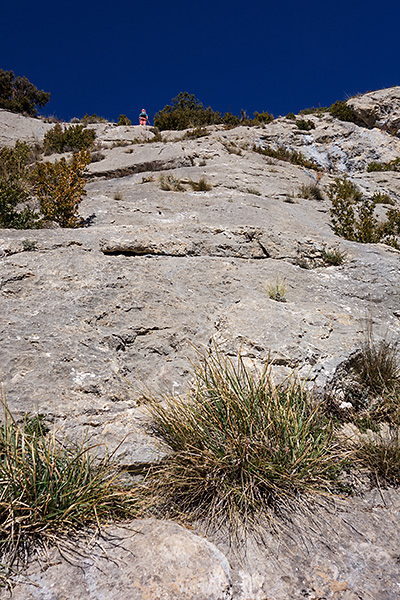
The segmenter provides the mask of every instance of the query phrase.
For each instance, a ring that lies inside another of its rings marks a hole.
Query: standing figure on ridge
[[[139,124],[142,125],[147,125],[149,119],[145,109],[143,108],[141,111],[140,115],[139,113]]]

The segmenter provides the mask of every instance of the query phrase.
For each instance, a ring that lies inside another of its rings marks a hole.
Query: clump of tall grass
[[[352,368],[360,382],[368,389],[370,393],[377,395],[396,389],[400,389],[400,357],[399,348],[397,343],[385,337],[379,340],[374,339],[371,322],[368,322],[366,328],[360,351],[353,360],[352,364]]]
[[[346,251],[342,251],[339,247],[325,247],[322,251],[322,258],[325,264],[329,266],[338,266],[342,264],[345,260],[347,255]]]
[[[87,525],[96,525],[112,519],[122,519],[135,515],[135,502],[132,495],[119,479],[119,473],[112,455],[107,455],[102,458],[96,457],[95,446],[91,446],[85,441],[76,445],[64,439],[59,440],[56,429],[49,431],[41,416],[26,416],[19,422],[13,416],[2,398],[3,421],[0,425],[0,560],[6,571],[15,561],[28,555],[30,550],[37,544],[50,544],[64,534],[73,532]]]
[[[356,453],[356,460],[359,465],[369,470],[377,484],[381,484],[400,485],[400,430],[399,426],[392,426],[385,431],[382,427],[378,432],[363,436]]]
[[[281,280],[278,275],[273,282],[267,282],[264,286],[269,295],[270,299],[274,300],[278,302],[285,302],[287,301],[286,297],[287,287],[285,279]]]
[[[301,184],[298,194],[300,198],[310,199],[323,200],[324,196],[322,191],[318,184],[313,183],[309,184]]]
[[[200,355],[199,363],[194,368],[194,383],[186,397],[164,395],[147,398],[156,433],[170,447],[170,454],[151,469],[146,480],[146,491],[159,511],[170,516],[185,515],[214,525],[226,519],[234,529],[238,524],[256,520],[262,514],[269,515],[294,501],[300,501],[302,494],[329,492],[334,488],[341,461],[341,452],[335,442],[331,422],[323,413],[319,405],[313,403],[303,387],[293,380],[275,386],[271,373],[271,364],[269,359],[261,373],[255,373],[240,354],[236,360],[225,357],[217,348]]]
[[[196,182],[190,179],[189,181],[189,185],[191,186],[194,191],[209,191],[212,189],[212,185],[208,183],[205,177],[201,177],[198,182]]]

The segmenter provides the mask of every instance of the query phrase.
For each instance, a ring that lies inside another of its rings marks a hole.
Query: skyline
[[[291,0],[284,3],[254,1],[245,5],[206,0],[199,5],[189,5],[179,0],[170,6],[158,0],[147,6],[118,0],[111,6],[100,0],[96,5],[86,1],[71,0],[68,6],[55,7],[49,0],[43,0],[40,9],[24,0],[20,4],[4,6],[4,23],[18,23],[17,27],[4,27],[0,41],[0,68],[28,78],[36,87],[50,93],[52,98],[41,113],[65,120],[93,113],[115,122],[120,114],[126,114],[134,124],[141,109],[145,107],[153,124],[154,115],[182,91],[192,93],[206,106],[223,113],[229,111],[239,115],[242,108],[250,115],[265,110],[278,116],[313,106],[327,106],[356,94],[400,84],[397,42],[397,31],[400,20],[400,5],[392,0],[382,0],[377,11],[376,3],[338,0],[328,8],[314,1],[301,5]]]

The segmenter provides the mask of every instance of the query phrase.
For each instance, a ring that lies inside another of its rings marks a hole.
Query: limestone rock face
[[[389,88],[367,93],[358,97],[349,99],[347,103],[356,113],[361,123],[370,128],[375,127],[393,134],[398,134],[400,127],[400,85]]]
[[[33,563],[26,574],[28,578],[14,588],[13,595],[14,600],[43,600],[48,597],[54,600],[101,600],[195,600],[228,600],[232,599],[230,566],[226,558],[214,544],[175,523],[148,520],[131,522],[124,527],[113,527],[108,529],[104,538],[85,546],[83,541],[80,556],[70,553],[68,562],[58,551],[53,551],[43,564]]]
[[[377,192],[390,195],[394,206],[400,207],[400,173],[365,171],[370,161],[386,162],[400,156],[400,140],[387,132],[339,122],[331,116],[309,116],[316,128],[304,133],[290,119],[280,118],[262,128],[239,127],[229,130],[213,126],[199,139],[187,139],[184,132],[163,132],[163,141],[151,141],[155,134],[148,128],[95,124],[101,158],[89,166],[87,194],[79,207],[87,225],[79,229],[0,230],[0,300],[1,380],[5,385],[9,407],[15,414],[41,412],[75,440],[85,431],[94,443],[105,443],[133,473],[140,473],[167,452],[152,435],[142,393],[149,388],[183,392],[192,379],[189,359],[215,339],[223,351],[234,355],[240,346],[245,357],[260,367],[271,353],[277,377],[288,375],[294,368],[313,385],[321,389],[359,344],[366,317],[371,316],[376,336],[400,340],[400,252],[382,244],[369,245],[346,241],[333,234],[327,189],[337,175],[347,174],[368,198]],[[329,531],[314,539],[312,523],[303,530],[304,545],[297,559],[266,534],[274,559],[255,543],[246,568],[223,540],[209,539],[217,546],[173,524],[147,523],[128,545],[128,554],[116,554],[113,564],[87,562],[82,572],[71,566],[50,566],[45,575],[36,572],[37,587],[16,589],[17,599],[73,600],[70,580],[77,581],[76,598],[95,600],[197,598],[244,600],[358,599],[370,596],[386,600],[396,599],[399,494],[394,490],[383,509],[378,500],[352,499],[342,516],[357,529],[325,516],[343,537],[333,542],[331,555],[323,544]],[[0,145],[12,145],[16,139],[39,142],[52,125],[0,110]],[[259,154],[253,147],[287,147],[315,160],[321,167],[321,173]],[[270,299],[267,289],[278,279],[286,281],[286,303]],[[323,252],[334,247],[346,254],[340,266],[326,266]],[[302,190],[319,179],[323,200],[306,199]],[[160,173],[179,181],[183,191],[161,190]],[[203,178],[213,187],[206,192],[195,191],[192,184]],[[176,540],[161,556],[162,535]],[[377,562],[385,565],[381,581],[376,577]],[[171,579],[183,581],[178,595]],[[199,554],[205,557],[204,567],[197,571]],[[397,89],[381,91],[383,100]],[[394,98],[390,118],[397,119]],[[390,544],[385,548],[385,533],[389,530]],[[165,562],[167,553],[174,557],[172,563]],[[381,218],[388,207],[379,205]],[[183,537],[185,552],[178,556]]]
[[[0,147],[7,146],[13,146],[17,140],[29,142],[30,143],[41,142],[46,132],[53,127],[53,124],[45,123],[40,119],[31,117],[27,117],[0,108]]]

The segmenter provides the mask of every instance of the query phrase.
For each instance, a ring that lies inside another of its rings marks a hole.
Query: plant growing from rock
[[[345,101],[337,101],[330,106],[328,110],[332,116],[342,121],[349,122],[357,123],[358,119],[356,114],[352,108],[347,105]]]
[[[204,127],[197,127],[193,129],[188,131],[187,132],[184,137],[184,138],[189,139],[197,139],[208,135],[208,130]]]
[[[6,575],[16,559],[24,560],[34,545],[53,544],[63,535],[73,533],[84,526],[97,525],[111,520],[132,517],[135,513],[135,503],[132,493],[121,483],[113,455],[106,455],[102,458],[95,456],[96,447],[91,446],[85,441],[79,444],[70,442],[55,429],[51,432],[45,425],[42,415],[27,415],[19,422],[13,417],[3,398],[3,421],[0,425],[0,469],[1,491],[0,514],[0,559]]]
[[[168,515],[179,515],[183,513],[195,519],[204,519],[214,525],[227,518],[234,530],[239,522],[253,519],[295,501],[301,502],[302,494],[328,492],[334,488],[341,461],[341,452],[334,441],[331,422],[325,417],[318,404],[313,403],[304,389],[297,383],[289,382],[276,386],[272,380],[269,360],[260,374],[247,366],[241,355],[235,360],[223,355],[214,348],[202,354],[194,372],[195,380],[186,398],[174,396],[147,397],[155,431],[171,449],[169,455],[150,470],[145,482],[144,489],[157,509]]]
[[[313,121],[309,120],[299,119],[300,120],[296,120],[296,125],[298,129],[305,131],[309,131],[313,129],[315,129],[315,125]]]
[[[30,228],[37,226],[38,220],[38,215],[29,206],[31,191],[30,173],[29,166],[33,160],[31,147],[25,143],[17,141],[14,148],[3,147],[0,151],[0,227],[23,229]]]
[[[280,302],[286,302],[286,296],[287,286],[285,280],[281,280],[280,277],[276,277],[272,283],[267,283],[265,287],[268,294],[271,299]]]
[[[253,147],[254,151],[263,155],[280,160],[315,170],[320,170],[320,165],[311,159],[307,159],[304,155],[294,150],[281,146],[276,149],[274,149],[269,146],[260,147],[255,145]]]
[[[386,428],[382,428],[377,432],[370,432],[362,437],[355,453],[355,459],[360,466],[369,470],[372,474],[376,484],[380,486],[388,484],[398,486],[400,483],[400,428],[397,426]]]
[[[187,92],[180,92],[176,98],[172,99],[172,105],[167,105],[160,111],[155,114],[154,119],[154,125],[161,130],[181,130],[189,128],[203,127],[212,124],[221,122],[221,117],[220,113],[213,111],[211,107],[205,108],[203,105],[194,95]]]
[[[299,189],[299,194],[297,195],[301,198],[310,199],[323,200],[324,198],[323,193],[321,189],[318,185],[319,184],[311,183],[309,184],[302,184]]]
[[[53,152],[63,153],[69,151],[77,151],[89,148],[93,145],[96,134],[94,130],[85,129],[84,126],[79,124],[64,128],[60,124],[56,124],[53,128],[46,133],[44,137],[44,149],[46,154],[49,154]]]
[[[331,266],[339,266],[345,261],[347,254],[345,251],[341,251],[338,247],[334,247],[330,248],[324,248],[322,251],[322,258],[325,264]]]
[[[89,124],[103,123],[107,123],[106,119],[96,114],[89,115],[86,113],[82,119],[81,118],[82,123],[85,127]]]
[[[176,191],[174,192],[183,191],[185,189],[182,184],[180,179],[178,179],[171,175],[165,175],[163,174],[159,176],[160,188],[165,191]]]
[[[86,182],[84,176],[86,166],[90,163],[90,153],[87,149],[74,154],[70,163],[64,158],[54,163],[38,163],[33,176],[37,196],[40,202],[41,211],[45,219],[56,223],[63,227],[71,228],[80,226],[82,221],[78,214],[79,205],[86,193],[85,186]]]
[[[205,178],[206,177],[201,177],[199,181],[198,182],[192,181],[194,180],[189,180],[189,185],[191,186],[194,191],[209,191],[212,189],[212,185],[207,182]]]
[[[131,121],[126,115],[120,114],[119,117],[117,124],[117,126],[129,126],[132,124]]]
[[[274,120],[274,116],[266,111],[264,111],[260,113],[256,111],[254,113],[254,117],[252,121],[252,124],[257,125],[264,125],[270,123]]]
[[[371,322],[369,322],[362,342],[360,351],[352,361],[352,369],[362,384],[373,394],[378,395],[385,391],[396,390],[400,390],[400,354],[398,344],[385,338],[378,341],[374,339],[373,335]]]
[[[376,203],[376,198],[363,198],[361,193],[353,183],[345,177],[336,179],[329,189],[328,194],[332,204],[330,212],[332,224],[336,234],[349,240],[365,243],[373,243],[382,242],[397,248],[399,247],[400,225],[400,211],[390,208],[386,213],[386,220],[379,223],[374,214]]]
[[[262,195],[260,191],[255,188],[247,188],[247,193],[252,194],[257,196],[261,196]]]
[[[384,171],[400,171],[400,158],[397,158],[393,160],[386,163],[372,162],[367,166],[367,172]]]

